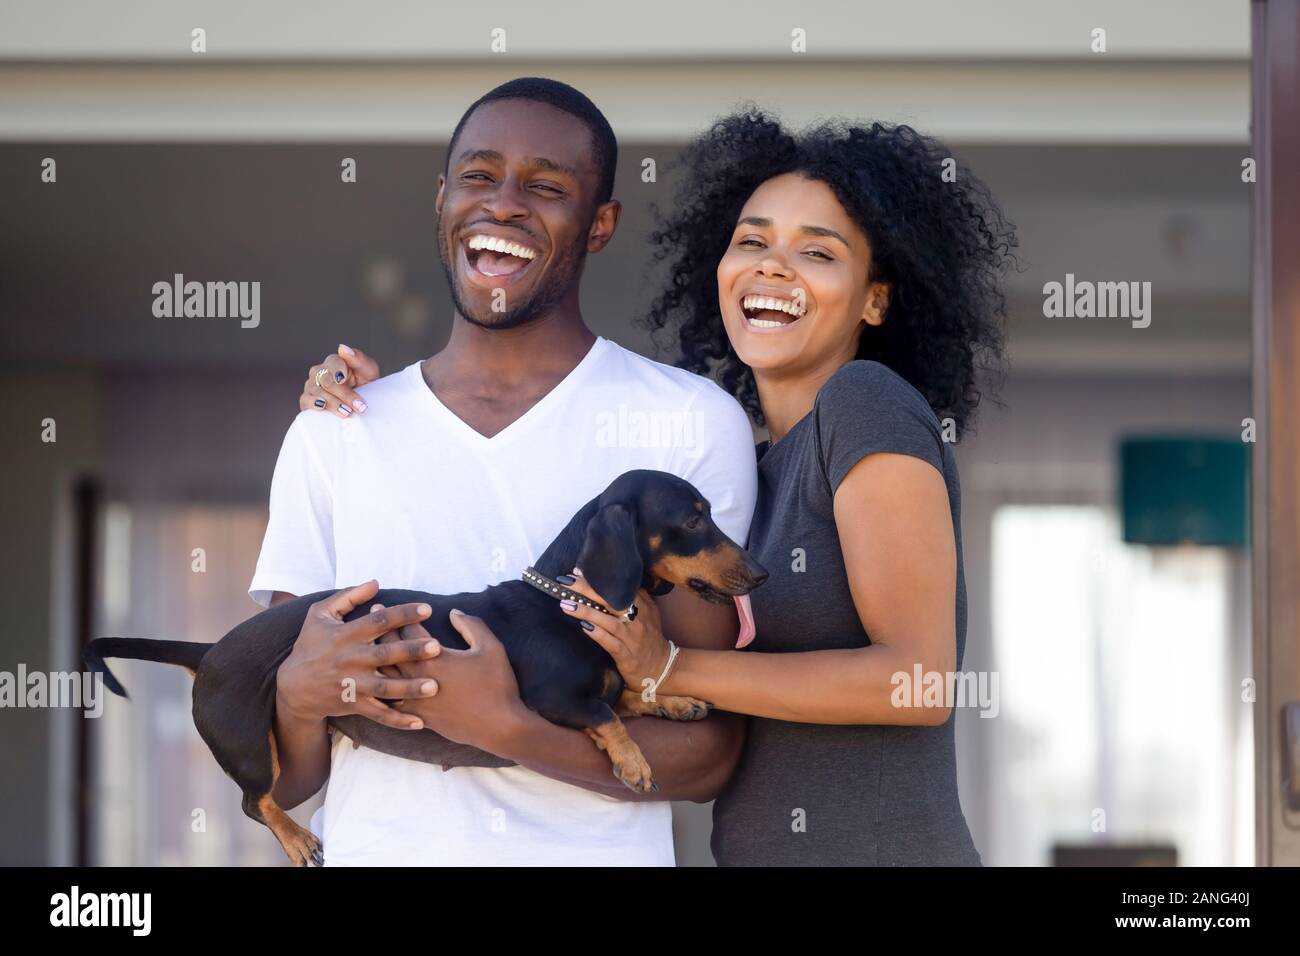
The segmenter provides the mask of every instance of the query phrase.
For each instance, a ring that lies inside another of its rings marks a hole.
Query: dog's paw
[[[294,867],[322,867],[324,862],[322,846],[320,840],[308,830],[299,828],[298,832],[294,833],[282,842],[282,847]]]
[[[658,716],[678,721],[694,721],[702,719],[708,715],[711,706],[706,702],[695,698],[682,696],[669,696],[658,699]]]
[[[613,775],[622,783],[635,792],[644,794],[658,791],[658,786],[653,780],[650,766],[638,752],[634,758],[613,763]]]

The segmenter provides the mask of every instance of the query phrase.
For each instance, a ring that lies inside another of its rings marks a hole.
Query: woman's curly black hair
[[[686,149],[680,162],[684,176],[669,216],[655,210],[658,226],[652,235],[655,262],[668,264],[667,289],[654,300],[645,322],[655,337],[675,327],[681,366],[716,378],[760,425],[764,422],[752,373],[731,347],[720,316],[715,268],[727,250],[742,207],[759,185],[776,176],[792,172],[826,183],[869,240],[872,250],[872,280],[890,283],[892,290],[883,325],[864,327],[857,358],[876,360],[898,373],[925,397],[939,418],[952,417],[959,435],[966,429],[981,398],[979,374],[1002,369],[1005,299],[1001,278],[1014,261],[1015,233],[986,187],[967,168],[945,162],[952,154],[940,143],[904,125],[824,123],[796,135],[754,106],[720,120]]]

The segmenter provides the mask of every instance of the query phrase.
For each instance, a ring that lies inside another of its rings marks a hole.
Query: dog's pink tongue
[[[740,628],[736,645],[737,649],[746,647],[756,637],[756,632],[749,595],[742,595],[734,598],[740,622]]]

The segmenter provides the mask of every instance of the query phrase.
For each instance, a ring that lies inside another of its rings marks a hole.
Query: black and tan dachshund
[[[585,731],[609,756],[615,777],[638,793],[655,789],[649,765],[619,719],[619,713],[691,720],[705,716],[709,704],[689,698],[661,696],[649,701],[626,687],[611,658],[556,602],[567,590],[555,579],[578,566],[609,609],[626,617],[639,587],[657,595],[682,585],[709,602],[726,603],[746,595],[765,580],[768,573],[714,524],[708,503],[689,482],[660,471],[640,470],[624,473],[578,512],[525,576],[474,592],[442,596],[407,590],[382,589],[372,601],[388,607],[422,601],[434,610],[423,626],[444,646],[463,649],[468,645],[447,620],[453,606],[482,619],[503,643],[516,676],[523,703],[553,723]],[[291,820],[270,796],[279,772],[273,733],[277,670],[292,649],[311,605],[334,592],[320,592],[275,605],[236,627],[215,644],[102,637],[89,643],[83,656],[89,670],[103,675],[107,688],[123,697],[127,693],[104,664],[105,658],[129,658],[183,665],[194,673],[193,711],[196,727],[223,769],[241,787],[245,814],[270,828],[295,866],[321,862],[317,838]],[[379,751],[420,760],[420,747],[443,742],[433,731],[401,731],[352,715],[329,720],[341,732]],[[358,607],[346,620],[362,617],[367,610]]]

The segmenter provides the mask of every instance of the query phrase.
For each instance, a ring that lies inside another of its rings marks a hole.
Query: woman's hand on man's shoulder
[[[329,411],[342,419],[366,411],[366,403],[355,389],[380,377],[380,370],[376,361],[358,349],[340,344],[336,353],[330,354],[309,369],[299,402],[299,409]]]

